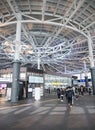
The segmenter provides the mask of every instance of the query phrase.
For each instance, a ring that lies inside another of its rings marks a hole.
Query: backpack
[[[70,99],[72,96],[72,90],[69,90],[67,95]]]

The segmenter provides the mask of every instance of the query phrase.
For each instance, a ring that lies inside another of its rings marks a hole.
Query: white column
[[[20,60],[19,62],[20,56],[20,51],[21,47],[20,49],[21,45],[20,46],[21,38],[21,16],[22,15],[18,14],[18,18],[19,18],[17,22],[16,34],[15,47],[14,61],[13,66],[13,78],[12,85],[11,98],[11,102],[15,103],[16,102],[18,101],[19,95],[19,82],[20,68]]]
[[[84,59],[84,70],[85,76],[87,76],[87,72],[86,61]]]
[[[93,51],[92,41],[89,31],[88,34],[88,40],[89,54],[89,58],[91,66],[91,73],[92,85],[93,91],[93,95],[95,95],[95,69],[94,64]]]
[[[19,60],[20,56],[19,56],[21,49],[21,43],[20,45],[21,39],[21,14],[18,14],[17,26],[16,30],[16,34],[15,47],[15,60],[14,58],[15,62],[17,60]]]
[[[38,53],[38,69],[40,69],[40,55]]]
[[[84,83],[82,83],[83,77],[83,72],[81,72],[80,75],[80,85]]]
[[[89,58],[91,67],[94,67],[94,63],[93,52],[92,40],[89,32],[88,33],[88,41],[89,53]]]

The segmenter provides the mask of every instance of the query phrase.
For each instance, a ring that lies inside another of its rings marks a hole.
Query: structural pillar
[[[80,74],[80,85],[82,85],[82,71]]]
[[[40,55],[38,53],[38,69],[40,69]]]
[[[92,83],[93,91],[93,95],[95,95],[95,67],[91,68],[91,75]]]
[[[19,85],[19,77],[20,67],[20,63],[16,61],[15,61],[13,65],[13,79],[12,86],[12,90],[11,94],[12,92],[11,98],[11,102],[17,102],[18,101],[18,97]]]
[[[86,64],[86,60],[84,58],[84,67],[85,79],[85,87],[88,87],[88,82],[87,69]]]
[[[87,89],[88,85],[88,76],[85,76],[85,86]]]
[[[89,31],[88,34],[88,41],[89,53],[89,57],[91,68],[91,73],[92,85],[93,91],[93,95],[95,95],[95,70],[94,63],[93,52],[92,41]]]
[[[16,15],[18,16],[17,24],[16,33],[15,48],[14,60],[13,67],[13,78],[12,85],[11,98],[11,102],[13,102],[13,103],[18,101],[18,97],[19,83],[20,68],[20,60],[19,62],[20,57],[21,45],[20,46],[21,36],[21,15],[20,14]]]

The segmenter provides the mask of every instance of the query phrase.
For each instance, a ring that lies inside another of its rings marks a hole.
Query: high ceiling
[[[69,73],[67,74],[75,73],[79,73],[83,71],[85,67],[87,71],[91,68],[88,41],[88,34],[90,34],[90,37],[92,41],[93,51],[93,57],[95,61],[95,0],[0,0],[0,56],[0,69],[5,68],[12,67],[15,57],[15,50],[17,41],[16,40],[17,35],[16,34],[17,21],[21,19],[21,40],[19,44],[19,49],[20,53],[19,60],[21,62],[21,66],[24,66],[30,63],[31,67],[37,68],[39,67],[45,71],[57,73],[62,74]]]

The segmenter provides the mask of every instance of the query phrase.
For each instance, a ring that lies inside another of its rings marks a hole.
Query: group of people
[[[88,92],[90,96],[92,92],[91,88],[88,88],[88,89],[82,85],[81,86],[75,87],[71,87],[69,86],[64,89],[62,88],[57,88],[57,92],[58,100],[64,101],[63,100],[64,96],[65,96],[68,103],[68,106],[71,107],[72,107],[72,105],[74,102],[74,97],[77,101],[80,94],[82,97],[84,94],[84,93]]]
[[[62,99],[60,100],[63,101],[63,98],[64,94],[65,94],[63,89],[61,88],[57,88],[57,92],[58,100]]]
[[[68,86],[70,87],[68,87],[64,90],[61,88],[57,88],[57,92],[58,100],[64,101],[63,100],[63,98],[65,94],[68,104],[69,107],[72,107],[73,101],[74,92],[72,87]]]

